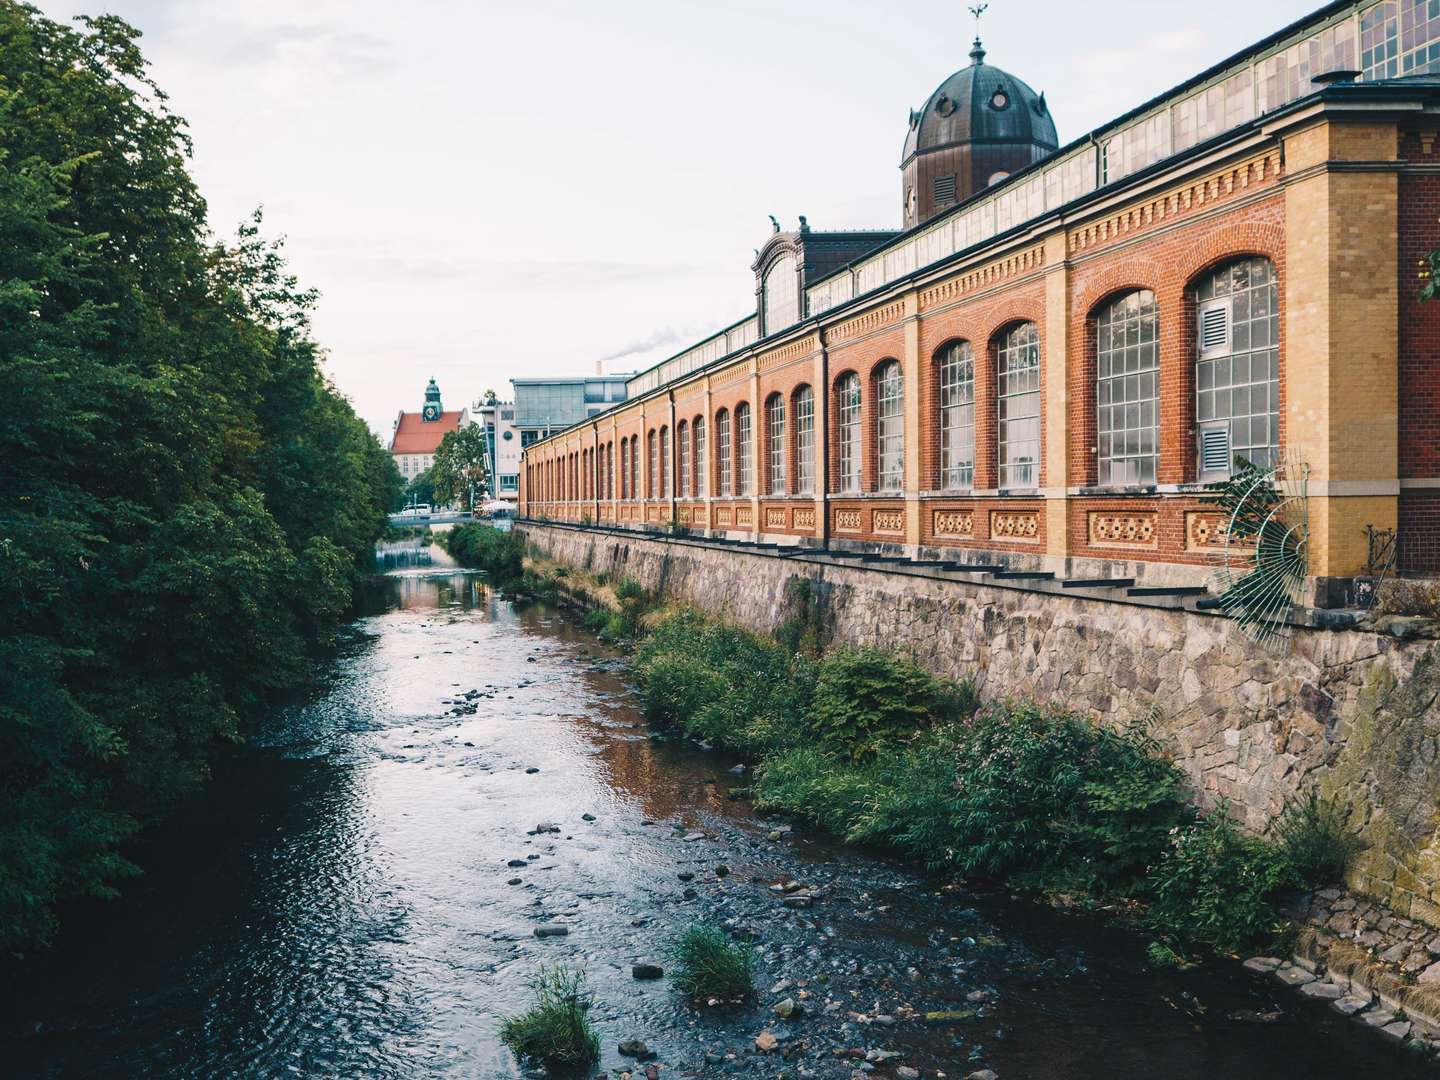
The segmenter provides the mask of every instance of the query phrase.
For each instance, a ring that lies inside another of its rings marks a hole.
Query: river
[[[479,577],[442,566],[435,563],[392,571],[374,593],[317,693],[275,714],[258,741],[220,769],[206,792],[134,853],[147,870],[116,902],[73,907],[56,950],[32,966],[7,972],[0,994],[4,1073],[10,1076],[195,1076],[496,1077],[521,1075],[496,1036],[502,1016],[524,1009],[537,964],[565,960],[587,968],[607,1070],[634,1066],[616,1052],[620,1039],[644,1038],[667,1075],[848,1077],[857,1063],[836,1050],[898,1052],[874,1072],[884,1078],[901,1065],[953,1078],[987,1067],[1004,1079],[1425,1076],[1414,1057],[1318,1004],[1221,962],[1184,972],[1148,970],[1142,935],[1100,918],[1053,912],[1005,896],[952,890],[907,868],[829,843],[801,827],[777,840],[746,802],[727,799],[736,760],[651,736],[639,715],[620,660],[558,611],[500,601]],[[757,1001],[737,1012],[692,1007],[663,982],[635,982],[632,963],[663,962],[676,930],[698,919],[724,924],[758,949]],[[795,880],[821,893],[811,910],[784,908],[770,886]],[[800,999],[808,1015],[782,1022],[769,1009],[781,995]],[[791,1056],[756,1053],[754,1036],[768,1028]],[[566,925],[567,937],[535,938],[541,924]],[[928,1024],[920,1014],[943,1009],[968,1015]],[[1231,1017],[1281,1011],[1271,1024]],[[533,834],[538,823],[558,822],[561,832]]]

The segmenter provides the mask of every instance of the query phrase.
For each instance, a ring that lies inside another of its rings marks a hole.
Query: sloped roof
[[[459,428],[465,410],[443,411],[438,421],[425,422],[420,412],[401,412],[390,445],[391,454],[434,454],[445,434]]]

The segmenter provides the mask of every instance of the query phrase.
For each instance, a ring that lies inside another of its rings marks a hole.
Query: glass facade
[[[1154,485],[1157,478],[1159,443],[1158,405],[1159,371],[1158,315],[1154,293],[1144,289],[1119,298],[1104,308],[1096,318],[1098,479],[1100,485]]]
[[[697,497],[704,497],[709,494],[708,473],[706,463],[706,429],[704,417],[697,417],[694,422],[695,466],[697,483],[696,488]]]
[[[768,336],[800,321],[798,266],[794,255],[786,254],[777,259],[765,275],[763,286],[763,330]]]
[[[1033,323],[1023,323],[1008,331],[1000,341],[997,358],[999,487],[1004,488],[1029,488],[1037,485],[1040,445],[1040,357],[1038,331]]]
[[[940,485],[947,490],[968,490],[973,487],[975,448],[975,383],[972,345],[968,342],[958,342],[947,347],[941,354],[939,368],[939,389],[941,466]]]
[[[664,426],[660,430],[659,436],[660,450],[659,489],[657,493],[657,498],[668,499],[671,495],[670,475],[671,471],[671,457],[670,434],[668,426]]]
[[[1197,289],[1196,304],[1203,312],[1216,300],[1229,309],[1229,342],[1218,348],[1204,348],[1197,339],[1196,381],[1197,403],[1196,419],[1203,432],[1206,427],[1228,427],[1230,460],[1240,457],[1264,468],[1274,464],[1278,453],[1279,388],[1278,373],[1279,318],[1276,268],[1266,259],[1256,257],[1230,263],[1211,274]]]
[[[735,431],[738,453],[737,495],[746,496],[754,493],[754,447],[752,417],[749,405],[742,402],[735,407]]]
[[[767,457],[767,481],[768,493],[772,495],[784,495],[786,491],[786,451],[785,430],[786,422],[784,397],[777,393],[771,395],[765,405],[765,420]]]
[[[730,420],[728,412],[722,409],[716,414],[716,445],[718,480],[718,496],[728,496],[732,494],[732,454]]]
[[[859,376],[852,373],[843,377],[837,385],[838,468],[837,489],[842,492],[855,492],[860,490],[862,481],[861,424],[861,389]]]
[[[794,424],[796,447],[796,489],[799,494],[810,494],[814,493],[815,465],[814,392],[806,385],[797,391],[794,398]]]
[[[692,495],[690,430],[688,423],[682,420],[677,425],[677,464],[678,482],[677,497],[686,498]]]
[[[599,376],[585,379],[529,380],[512,380],[515,396],[515,425],[523,429],[538,429],[540,434],[562,430],[618,402],[626,400],[628,376]],[[525,438],[528,433],[522,431],[522,445],[529,445]]]
[[[900,366],[897,361],[888,361],[879,368],[876,375],[876,432],[877,442],[878,490],[888,492],[900,491],[903,487],[904,447],[903,407],[903,386]]]

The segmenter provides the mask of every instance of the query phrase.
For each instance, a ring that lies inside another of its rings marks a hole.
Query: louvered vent
[[[1200,464],[1202,474],[1227,473],[1230,468],[1230,442],[1228,425],[1203,428],[1200,433]]]
[[[937,176],[933,178],[933,195],[935,203],[952,202],[956,197],[956,176],[952,174],[945,176]]]
[[[1230,319],[1231,309],[1229,297],[1202,305],[1199,314],[1200,353],[1202,357],[1208,357],[1225,355],[1230,352]]]

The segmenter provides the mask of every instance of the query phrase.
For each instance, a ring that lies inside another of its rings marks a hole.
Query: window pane
[[[735,432],[739,454],[738,494],[744,496],[753,494],[753,459],[752,426],[749,404],[743,403],[735,407]]]
[[[974,421],[974,375],[972,347],[968,341],[950,346],[941,354],[939,376],[940,396],[941,487],[948,490],[968,490],[973,486],[975,426]]]
[[[1024,323],[1007,332],[1001,340],[997,357],[999,483],[1002,488],[1034,487],[1038,482],[1039,442],[1039,348],[1038,331],[1034,324]]]
[[[837,409],[839,444],[839,466],[838,487],[840,491],[859,491],[861,484],[861,398],[859,376],[852,373],[842,378],[838,386]]]
[[[809,387],[802,387],[795,396],[796,480],[798,494],[812,494],[814,489],[815,460],[814,417],[814,393]]]
[[[878,491],[899,491],[903,486],[903,392],[899,362],[891,361],[881,366],[876,377],[876,418],[878,481]]]
[[[781,394],[773,394],[766,403],[766,425],[768,490],[771,495],[782,495],[786,493],[785,401]]]
[[[1210,364],[1197,360],[1197,414],[1200,421],[1229,421],[1232,463],[1236,456],[1262,465],[1272,463],[1278,451],[1278,367],[1271,343],[1278,341],[1278,284],[1274,265],[1259,257],[1239,260],[1216,269],[1196,288],[1197,299],[1230,297],[1233,353]]]

